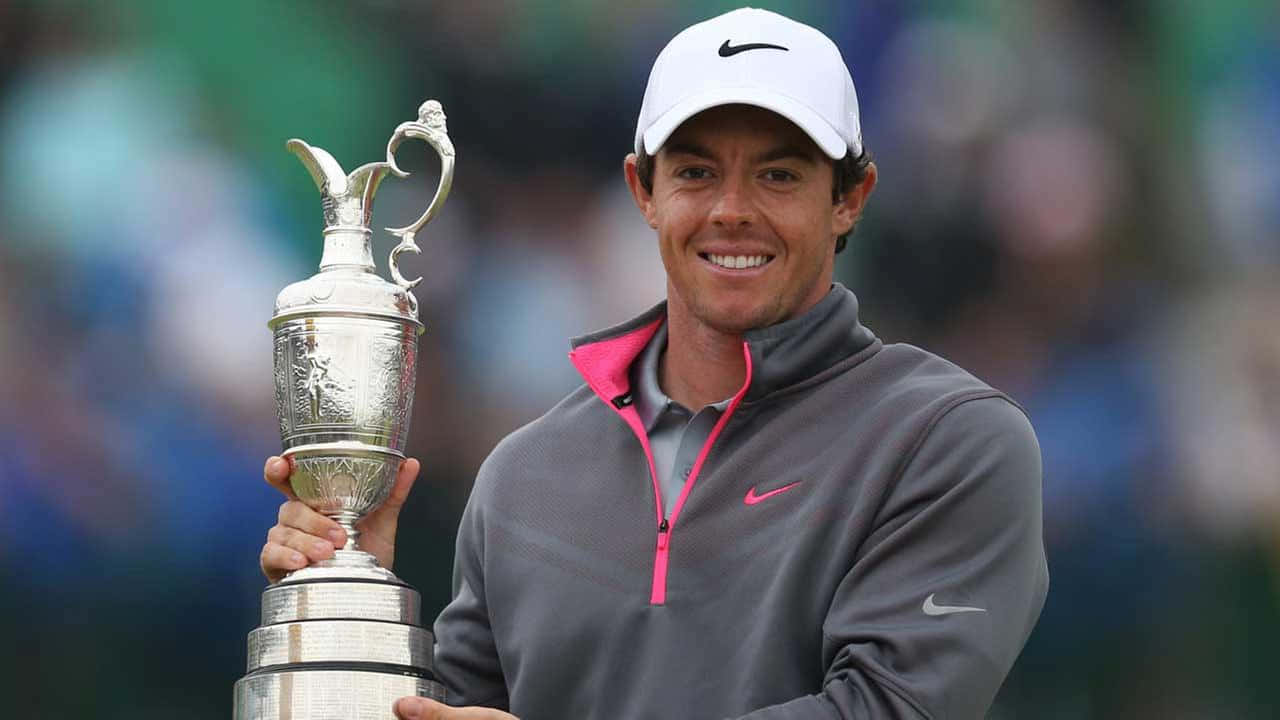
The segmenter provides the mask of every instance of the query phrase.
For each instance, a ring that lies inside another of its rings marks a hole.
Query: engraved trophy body
[[[323,254],[318,274],[286,287],[278,296],[269,326],[273,332],[275,393],[284,455],[292,464],[290,483],[298,498],[343,526],[349,540],[332,558],[292,573],[263,592],[261,625],[249,634],[247,674],[235,684],[235,720],[392,719],[391,705],[398,696],[418,695],[443,699],[444,691],[431,672],[432,636],[422,625],[419,594],[360,548],[356,522],[386,500],[405,454],[417,366],[417,339],[424,329],[412,289],[421,279],[405,280],[396,261],[402,252],[419,252],[414,236],[440,210],[451,188],[454,154],[440,104],[430,99],[419,108],[419,120],[400,124],[387,144],[386,161],[366,164],[346,175],[331,154],[294,138],[286,146],[300,158],[321,191],[325,222]],[[424,140],[435,148],[442,160],[440,183],[427,210],[411,225],[387,230],[401,239],[388,260],[394,284],[374,274],[370,222],[373,197],[387,173],[405,177],[393,158],[397,146],[409,137]]]

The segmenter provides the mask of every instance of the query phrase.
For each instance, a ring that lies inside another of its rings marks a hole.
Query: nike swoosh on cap
[[[781,487],[758,495],[757,496],[755,487],[750,488],[744,499],[744,504],[749,505],[754,505],[770,497],[777,495],[793,488],[800,484],[800,480]]]
[[[718,54],[722,57],[728,57],[745,51],[761,49],[776,49],[784,51],[789,51],[787,47],[765,43],[748,43],[736,46],[730,46],[730,40],[726,39],[723,44],[718,48]]]
[[[926,615],[937,616],[959,613],[978,612],[987,612],[982,608],[963,606],[958,606],[938,605],[934,603],[935,594],[930,594],[925,600],[923,604],[923,610]]]

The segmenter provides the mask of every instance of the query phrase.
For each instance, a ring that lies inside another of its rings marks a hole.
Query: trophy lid
[[[418,120],[399,124],[388,143],[385,161],[364,164],[347,175],[329,152],[298,139],[290,139],[285,146],[300,158],[321,193],[325,224],[325,244],[319,274],[285,287],[276,298],[274,314],[268,324],[273,329],[284,320],[310,314],[370,316],[399,320],[415,325],[420,334],[424,329],[418,318],[418,303],[411,291],[422,279],[406,280],[400,273],[396,260],[402,252],[421,253],[415,242],[416,233],[439,211],[451,188],[455,151],[448,137],[445,116],[439,102],[430,99],[419,107]],[[374,195],[388,172],[402,178],[409,174],[396,165],[394,153],[401,142],[412,137],[430,143],[441,156],[441,178],[435,194],[426,211],[412,225],[386,229],[402,241],[390,253],[389,266],[394,284],[375,275],[371,247],[370,219]]]

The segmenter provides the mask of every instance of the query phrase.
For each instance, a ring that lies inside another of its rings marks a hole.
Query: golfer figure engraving
[[[311,413],[311,422],[315,423],[319,421],[321,409],[321,400],[325,386],[332,383],[328,378],[328,371],[329,359],[321,355],[317,355],[312,348],[303,358],[305,377],[304,386],[310,399]]]

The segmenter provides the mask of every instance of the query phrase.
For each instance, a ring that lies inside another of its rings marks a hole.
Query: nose
[[[718,194],[712,207],[709,219],[715,225],[726,229],[730,229],[749,226],[757,221],[756,210],[748,182],[735,176],[726,178],[720,185]]]

